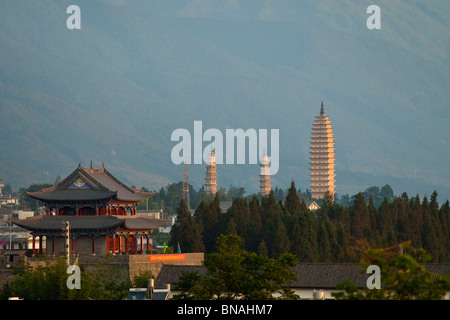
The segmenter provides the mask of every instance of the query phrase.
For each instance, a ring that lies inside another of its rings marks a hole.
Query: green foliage
[[[190,212],[184,199],[181,199],[179,206],[177,210],[177,216],[175,224],[172,227],[170,234],[170,245],[173,247],[177,247],[178,243],[183,252],[201,252],[205,249],[201,238],[201,233],[200,229],[194,220]]]
[[[139,273],[133,280],[133,287],[138,288],[147,288],[149,284],[149,280],[155,278],[151,272],[151,271],[146,270]]]
[[[31,185],[27,188],[21,188],[20,191],[20,208],[22,209],[33,210],[37,210],[38,207],[43,205],[43,203],[37,200],[30,197],[27,193],[28,192],[36,192],[46,188],[53,186],[50,184],[40,183],[42,184],[33,184]]]
[[[264,252],[271,258],[275,258],[286,252],[294,254],[301,262],[358,262],[362,253],[353,249],[358,240],[365,239],[373,247],[388,247],[410,240],[413,247],[422,248],[431,254],[432,262],[450,262],[450,253],[446,248],[450,248],[450,240],[448,236],[450,228],[450,207],[448,201],[439,207],[437,199],[437,192],[433,192],[430,203],[425,195],[422,201],[418,195],[410,199],[406,193],[399,197],[391,197],[391,188],[387,185],[381,188],[373,187],[352,197],[353,201],[346,207],[325,197],[319,210],[311,212],[301,198],[306,195],[297,191],[293,180],[286,193],[285,202],[277,201],[273,192],[259,200],[256,195],[245,198],[234,198],[231,207],[225,212],[220,211],[220,201],[224,201],[217,194],[208,200],[201,200],[194,214],[194,221],[200,235],[191,239],[192,243],[200,239],[204,246],[206,253],[214,252],[216,238],[221,234],[233,234],[242,238],[244,250],[255,252]],[[372,198],[366,199],[364,195],[368,193],[386,195],[378,208]],[[173,236],[177,237],[175,230]]]
[[[27,300],[85,300],[89,299],[102,300],[114,300],[126,298],[131,283],[122,279],[122,273],[119,268],[109,264],[109,258],[106,258],[91,270],[87,271],[84,266],[80,266],[81,274],[81,289],[68,290],[66,283],[69,275],[66,273],[67,267],[63,258],[53,261],[48,260],[44,266],[39,266],[33,269],[29,264],[23,264],[16,267],[15,270],[16,277],[11,281],[5,284],[0,293],[0,299],[6,299],[11,296],[17,296]]]
[[[430,300],[443,299],[445,295],[450,289],[450,278],[442,275],[436,275],[426,270],[423,264],[432,258],[425,250],[421,249],[416,250],[411,247],[410,242],[404,242],[403,245],[404,255],[399,255],[396,247],[385,249],[367,249],[362,257],[360,263],[365,271],[369,265],[375,265],[381,268],[381,289],[370,289],[358,290],[356,284],[346,281],[340,283],[337,288],[345,291],[331,294],[337,299],[348,300],[378,299],[401,300]]]
[[[283,254],[277,259],[271,259],[266,256],[242,250],[242,239],[235,235],[219,235],[217,243],[217,251],[208,255],[204,263],[208,273],[203,277],[191,273],[183,275],[177,284],[178,288],[185,289],[176,299],[223,299],[230,300],[234,299],[257,300],[272,299],[276,297],[280,299],[294,299],[299,298],[285,285],[289,281],[297,280],[293,269],[297,262],[295,256],[288,254]]]

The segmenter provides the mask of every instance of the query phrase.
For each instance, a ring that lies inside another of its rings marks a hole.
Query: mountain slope
[[[378,1],[382,14],[382,30],[368,30],[365,25],[367,4],[356,1],[175,1],[78,1],[82,14],[82,30],[68,30],[64,24],[68,16],[64,11],[71,2],[45,0],[37,3],[32,1],[11,1],[0,3],[0,112],[3,155],[0,162],[0,176],[15,187],[33,182],[53,182],[57,175],[69,174],[81,159],[85,166],[92,160],[97,167],[103,162],[115,174],[127,183],[155,189],[182,178],[182,168],[171,163],[170,153],[175,143],[170,141],[171,132],[178,128],[188,129],[193,136],[193,120],[203,120],[203,129],[217,128],[225,134],[225,128],[280,129],[280,170],[273,178],[274,186],[286,187],[292,178],[302,190],[309,186],[309,142],[312,123],[322,100],[334,126],[337,163],[337,192],[341,194],[355,192],[368,186],[390,184],[396,192],[429,194],[436,188],[442,197],[450,198],[450,172],[445,161],[450,155],[448,136],[450,112],[448,107],[450,11],[443,1]],[[258,167],[254,165],[224,165],[218,167],[219,185],[242,185],[250,192],[257,192]],[[198,189],[204,181],[204,165],[190,165],[190,180]]]

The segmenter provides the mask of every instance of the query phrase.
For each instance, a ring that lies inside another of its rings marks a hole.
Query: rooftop
[[[294,270],[299,280],[294,281],[289,284],[290,288],[330,289],[335,289],[340,282],[345,280],[349,280],[357,283],[359,288],[365,288],[368,276],[359,264],[353,263],[298,263]],[[173,283],[177,282],[180,276],[184,272],[195,272],[202,276],[206,275],[206,267],[201,266],[183,265],[164,265],[156,278],[155,284],[155,288],[164,288],[169,284],[173,287]],[[425,264],[427,271],[437,274],[450,276],[450,264]]]
[[[106,201],[110,199],[128,202],[139,202],[151,197],[155,193],[144,192],[127,186],[115,177],[103,166],[100,168],[87,168],[80,165],[67,177],[57,185],[49,188],[43,189],[38,192],[27,192],[31,197],[45,202],[56,201],[87,201],[102,200]]]

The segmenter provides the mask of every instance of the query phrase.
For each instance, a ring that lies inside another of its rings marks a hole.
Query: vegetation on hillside
[[[431,262],[450,262],[450,240],[448,236],[450,229],[450,208],[448,200],[440,206],[437,201],[438,193],[434,191],[429,200],[426,195],[421,199],[419,195],[409,198],[406,193],[395,197],[390,201],[385,196],[379,207],[375,206],[372,196],[366,199],[361,192],[356,194],[348,207],[333,202],[330,197],[324,196],[319,210],[312,212],[308,209],[304,200],[300,201],[293,181],[284,201],[276,201],[273,190],[269,195],[259,199],[255,194],[249,199],[240,197],[233,199],[231,207],[223,213],[220,204],[220,198],[218,194],[213,199],[200,201],[192,218],[182,200],[178,209],[178,223],[171,233],[171,245],[180,244],[182,251],[192,247],[194,240],[198,249],[204,246],[206,253],[213,252],[216,239],[221,234],[230,234],[240,236],[243,240],[244,249],[253,252],[263,253],[267,251],[268,257],[275,258],[284,253],[293,253],[301,262],[356,262],[361,258],[360,253],[354,249],[357,241],[364,239],[373,248],[382,248],[396,245],[409,240],[414,248],[424,248],[431,256]],[[194,230],[200,235],[193,240],[187,230]]]

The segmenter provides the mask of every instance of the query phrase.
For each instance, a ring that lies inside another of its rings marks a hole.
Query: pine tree
[[[292,215],[297,215],[302,211],[301,209],[301,205],[297,192],[294,181],[292,181],[291,184],[290,188],[288,189],[288,193],[286,197],[285,206],[287,211]]]
[[[190,212],[184,199],[182,198],[179,205],[177,209],[177,216],[175,224],[172,227],[170,234],[171,236],[170,245],[174,247],[179,244],[183,251],[184,252],[204,252],[204,246],[202,240],[200,229],[194,220]]]
[[[221,215],[220,203],[218,194],[216,194],[214,200],[210,201],[206,203],[202,201],[196,211],[196,219],[198,222],[198,224],[202,226],[202,234],[204,246],[207,253],[214,251],[217,238],[221,231],[224,232],[225,230],[220,229],[219,220],[219,215]],[[227,227],[223,225],[224,229]]]
[[[422,203],[423,220],[422,237],[422,241],[423,247],[432,257],[432,262],[437,262],[439,255],[439,243],[437,235],[437,231],[435,228],[433,220],[432,211],[430,205],[426,196],[424,196]]]
[[[317,241],[319,249],[319,261],[322,262],[331,262],[331,248],[328,231],[327,230],[322,220],[319,224],[319,228]]]

